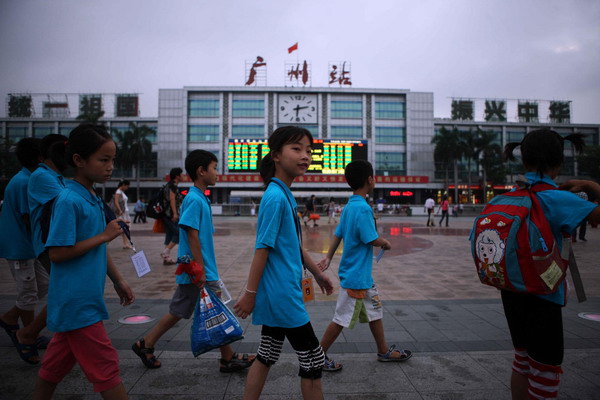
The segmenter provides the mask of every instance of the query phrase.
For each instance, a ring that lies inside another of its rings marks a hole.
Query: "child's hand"
[[[385,250],[389,250],[391,249],[391,245],[389,241],[385,239],[382,239],[383,243],[384,242],[382,246],[381,244],[381,248],[383,248]]]
[[[105,242],[110,242],[121,234],[123,233],[122,229],[119,224],[119,220],[116,219],[111,221],[107,224],[103,234],[105,238]]]
[[[331,295],[333,292],[333,285],[329,277],[322,273],[319,274],[315,275],[314,276],[316,281],[324,294]]]
[[[244,319],[249,316],[252,312],[255,305],[255,300],[256,293],[250,293],[245,290],[242,296],[238,300],[234,306],[234,311],[238,317]]]
[[[135,297],[130,287],[126,281],[122,280],[114,283],[114,288],[120,299],[120,304],[124,306],[130,305],[135,301]]]
[[[331,259],[330,259],[326,257],[324,258],[316,264],[320,271],[322,272],[326,271],[329,267],[330,265]]]

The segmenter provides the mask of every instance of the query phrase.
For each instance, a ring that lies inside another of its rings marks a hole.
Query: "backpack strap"
[[[558,188],[552,185],[545,183],[537,183],[531,186],[531,188],[532,192],[537,193],[548,190],[559,190]]]

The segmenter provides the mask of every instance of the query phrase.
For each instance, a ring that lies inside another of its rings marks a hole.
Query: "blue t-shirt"
[[[42,239],[42,235],[40,221],[44,204],[53,199],[65,188],[65,181],[63,176],[53,170],[47,164],[40,163],[37,169],[31,174],[30,181],[28,188],[28,193],[30,217],[32,232],[32,241],[36,256],[39,256],[45,249]]]
[[[179,222],[180,238],[178,256],[182,256],[187,255],[193,258],[185,227],[189,227],[198,231],[201,250],[207,281],[214,281],[219,280],[216,261],[213,239],[214,229],[210,204],[210,200],[205,196],[199,188],[192,186],[188,192],[180,208],[180,218]],[[183,274],[176,276],[176,282],[179,284],[188,284],[192,282],[188,274]]]
[[[25,222],[24,217],[30,213],[28,205],[27,192],[27,188],[31,173],[28,169],[23,168],[11,179],[6,188],[2,212],[0,215],[0,258],[5,258],[11,260],[21,260],[32,259],[36,257],[31,238],[30,226]]]
[[[347,289],[370,289],[373,285],[372,270],[373,248],[369,243],[378,239],[373,212],[366,199],[359,195],[352,195],[342,213],[340,218],[340,222],[335,231],[335,236],[343,240],[343,252],[339,267],[339,275],[341,287]]]
[[[549,190],[538,193],[537,195],[545,215],[550,225],[559,249],[562,250],[562,232],[570,234],[595,208],[596,204],[589,202],[570,192],[561,190]],[[547,295],[540,295],[539,297],[561,305],[565,305],[566,278],[554,293]],[[538,173],[529,172],[524,175],[531,185],[539,182],[548,184],[557,187],[556,183],[549,177],[545,175],[541,179]]]
[[[102,320],[108,319],[108,314],[104,300],[104,292],[107,269],[107,246],[103,243],[82,255],[59,263],[52,262],[48,298],[47,316],[48,329],[55,332],[65,332],[89,326]],[[83,185],[75,182],[60,193],[54,204],[49,235],[46,246],[51,247],[73,246],[78,242],[91,238],[103,232],[106,226],[102,200],[88,191]]]
[[[256,249],[269,249],[267,261],[258,287],[252,323],[256,325],[265,325],[273,327],[292,328],[302,326],[309,322],[309,317],[304,306],[301,284],[303,266],[301,257],[298,230],[297,204],[289,188],[279,179],[273,178],[265,192],[260,204],[257,226]]]

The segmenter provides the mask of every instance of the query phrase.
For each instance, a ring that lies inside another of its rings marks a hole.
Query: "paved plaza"
[[[472,217],[450,218],[450,227],[426,228],[424,217],[410,217],[382,217],[377,222],[380,234],[392,242],[392,247],[374,267],[374,276],[384,303],[384,323],[387,341],[414,351],[414,357],[406,363],[380,363],[375,360],[376,349],[367,325],[360,325],[352,330],[345,329],[328,353],[345,367],[340,373],[324,373],[323,384],[326,399],[510,399],[509,383],[512,348],[497,289],[479,284],[470,255],[468,236]],[[111,284],[107,283],[106,294],[110,317],[105,326],[121,358],[121,374],[131,399],[241,399],[246,373],[223,374],[218,371],[218,352],[210,352],[195,359],[190,351],[189,336],[190,322],[182,320],[157,343],[157,354],[163,365],[157,370],[147,370],[129,348],[134,340],[143,336],[154,324],[124,325],[117,321],[121,317],[139,313],[148,314],[157,319],[167,312],[169,300],[174,290],[174,266],[163,266],[159,254],[163,247],[163,235],[150,232],[152,223],[133,225],[133,239],[138,250],[144,250],[151,264],[152,272],[138,279],[129,258],[134,253],[123,249],[119,238],[110,244],[111,255],[134,290],[137,300],[133,305],[124,308],[118,304]],[[600,229],[588,229],[588,242],[575,242],[574,247],[589,301],[578,303],[574,293],[564,311],[565,359],[560,399],[600,399],[600,323],[579,318],[578,313],[591,312],[600,313]],[[249,217],[215,217],[215,247],[221,277],[235,299],[243,291],[253,253],[256,219]],[[37,368],[21,361],[7,336],[0,331],[0,399],[30,399]],[[272,369],[263,394],[264,399],[299,399],[300,394],[296,355],[286,342],[281,359]],[[332,296],[320,294],[307,307],[317,336],[321,336],[333,315],[339,282],[336,276],[337,257],[329,273],[337,287]],[[57,389],[56,399],[100,399],[77,366]],[[327,250],[334,227],[322,218],[318,227],[304,228],[304,245],[318,262]],[[2,259],[0,269],[0,303],[3,311],[13,305],[15,290],[6,262]],[[244,320],[245,340],[233,344],[236,351],[255,352],[259,341],[259,328]]]

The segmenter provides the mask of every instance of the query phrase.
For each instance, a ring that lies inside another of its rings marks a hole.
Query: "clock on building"
[[[317,115],[317,95],[292,94],[294,95],[279,95],[278,123],[286,123],[303,124],[305,123],[316,124],[318,120]]]

